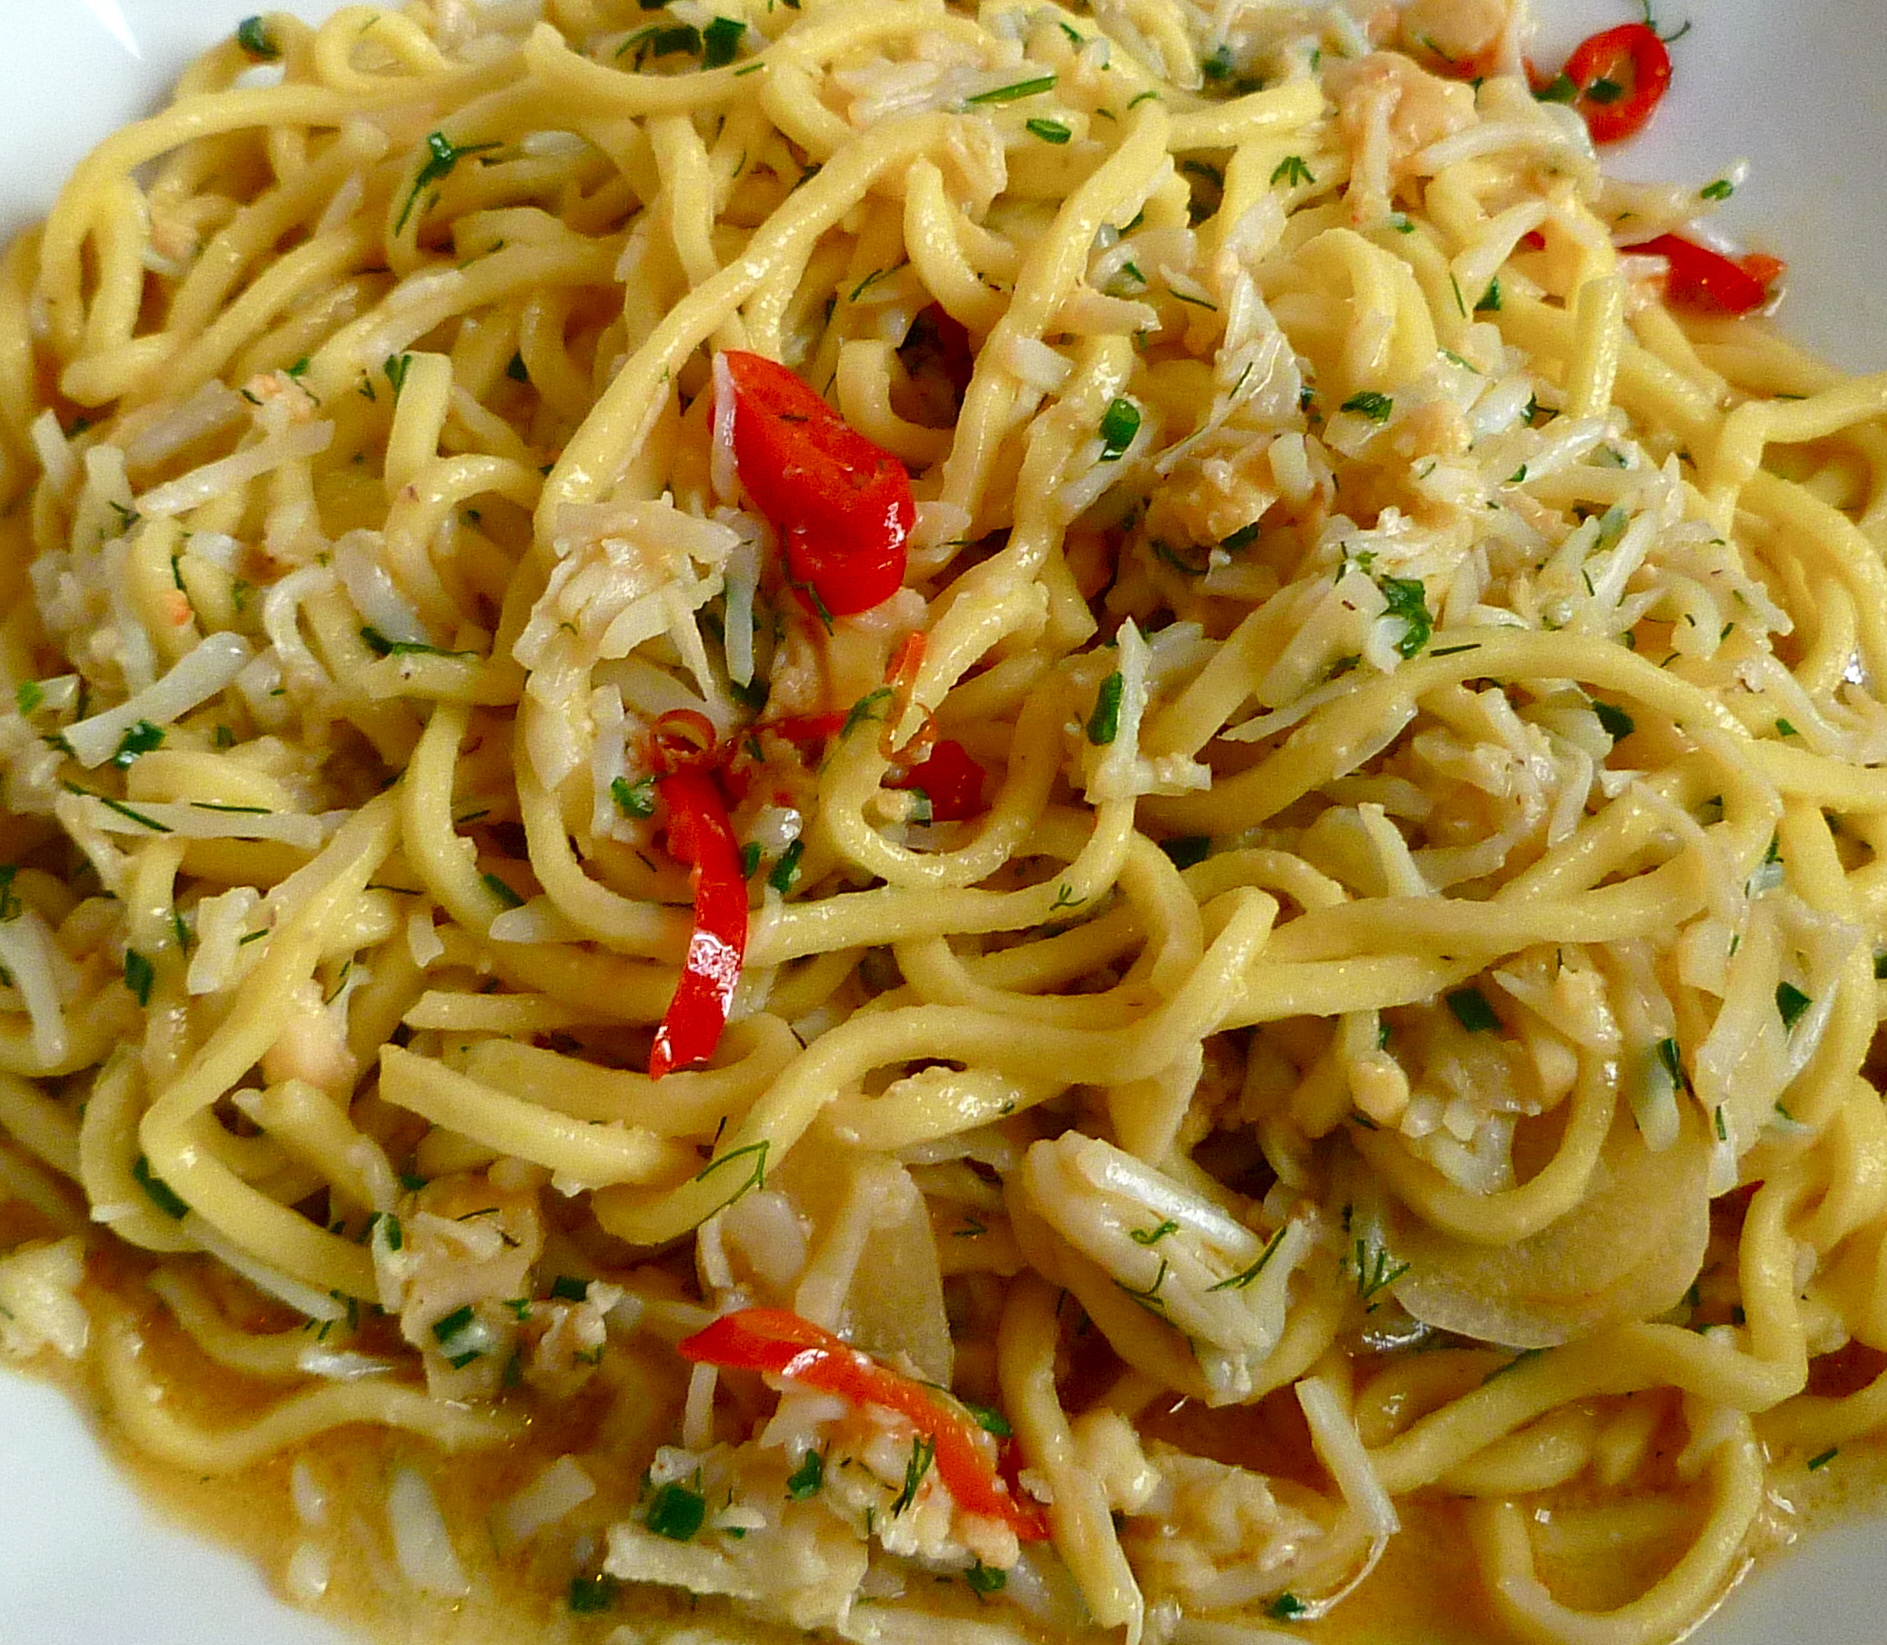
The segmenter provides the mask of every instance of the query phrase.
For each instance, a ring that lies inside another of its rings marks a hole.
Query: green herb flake
[[[1594,699],[1592,705],[1602,728],[1616,741],[1632,735],[1636,728],[1634,718],[1622,708],[1614,704]]]
[[[1026,121],[1026,128],[1029,133],[1042,141],[1058,146],[1068,144],[1072,137],[1071,128],[1059,121],[1046,118],[1032,118]]]
[[[159,1210],[174,1220],[181,1220],[189,1214],[190,1206],[166,1182],[153,1171],[147,1156],[140,1154],[132,1168],[131,1175]]]
[[[1053,73],[991,89],[965,98],[965,107],[987,106],[1006,103],[1038,95],[1054,89],[1058,79]]]
[[[978,1559],[965,1574],[966,1583],[979,1595],[987,1595],[999,1592],[1006,1586],[1007,1574],[1005,1570],[986,1566]]]
[[[31,716],[44,702],[44,692],[42,686],[36,681],[29,680],[21,682],[16,688],[15,695],[16,708],[22,716]]]
[[[569,1275],[559,1275],[552,1283],[549,1293],[550,1299],[573,1302],[581,1302],[588,1297],[589,1282],[582,1278]]]
[[[1220,547],[1229,552],[1236,552],[1248,546],[1257,540],[1261,527],[1259,521],[1253,521],[1220,540]]]
[[[1704,186],[1699,192],[1702,199],[1714,202],[1719,202],[1729,199],[1735,192],[1735,184],[1726,178],[1719,178]]]
[[[1124,678],[1117,669],[1103,680],[1097,692],[1095,704],[1086,725],[1086,736],[1093,746],[1109,746],[1118,736]]]
[[[1562,71],[1550,83],[1534,92],[1536,100],[1545,102],[1572,103],[1578,98],[1579,87],[1569,74]]]
[[[1304,1601],[1288,1590],[1278,1594],[1266,1603],[1264,1609],[1267,1616],[1274,1620],[1289,1622],[1298,1620],[1306,1614],[1310,1607]]]
[[[1396,650],[1405,659],[1412,659],[1426,647],[1433,633],[1433,618],[1426,605],[1424,585],[1421,580],[1385,576],[1378,582],[1387,602],[1386,615],[1401,619],[1404,624],[1403,634],[1396,643]]]
[[[689,1541],[699,1532],[706,1519],[706,1500],[700,1493],[678,1482],[668,1482],[657,1488],[649,1500],[645,1522],[647,1529],[657,1535],[679,1542]]]
[[[1003,1413],[994,1407],[965,1402],[965,1408],[984,1431],[999,1439],[1011,1437],[1013,1433],[1013,1426]]]
[[[428,157],[419,170],[394,226],[395,236],[401,233],[425,189],[433,183],[441,182],[449,176],[460,160],[468,156],[497,149],[503,145],[494,140],[460,147],[454,144],[440,131],[433,131],[424,139]]]
[[[805,849],[803,840],[795,839],[787,847],[768,875],[767,882],[770,887],[783,895],[791,891],[799,876],[799,865]]]
[[[816,1450],[808,1449],[799,1464],[789,1476],[786,1483],[788,1495],[793,1501],[804,1501],[818,1493],[822,1486],[824,1474],[824,1455]]]
[[[155,974],[152,962],[137,950],[128,948],[125,953],[123,965],[123,978],[125,985],[136,998],[141,1007],[148,1007],[150,996],[155,980]]]
[[[615,1606],[618,1589],[617,1580],[603,1573],[593,1576],[579,1575],[571,1579],[567,1597],[568,1609],[575,1614],[588,1615],[608,1612]]]
[[[1470,1032],[1485,1032],[1497,1030],[1500,1026],[1500,1019],[1478,988],[1469,987],[1449,992],[1445,998],[1451,1011],[1463,1028]]]
[[[1293,154],[1286,156],[1271,172],[1270,183],[1275,186],[1281,184],[1288,187],[1313,184],[1317,179],[1302,156]]]
[[[1779,736],[1786,737],[1791,737],[1800,735],[1797,729],[1786,717],[1776,719],[1775,728]]]
[[[1111,462],[1120,459],[1130,447],[1141,427],[1141,415],[1139,409],[1129,400],[1117,397],[1109,404],[1100,421],[1098,430],[1103,448],[1098,461]]]
[[[1786,981],[1778,984],[1775,993],[1776,1006],[1785,1030],[1791,1030],[1812,1002],[1811,997]]]
[[[264,18],[258,15],[252,15],[241,20],[235,32],[236,43],[245,55],[257,62],[275,61],[281,56],[280,49],[267,30]]]
[[[1376,391],[1364,391],[1353,396],[1342,404],[1341,411],[1357,413],[1380,425],[1387,422],[1393,411],[1393,399]]]
[[[1150,1247],[1179,1229],[1179,1222],[1167,1218],[1155,1226],[1130,1230],[1130,1237],[1135,1243],[1144,1247]]]
[[[751,880],[758,869],[761,861],[762,849],[759,841],[748,841],[740,847],[739,856],[742,878]]]
[[[112,766],[125,770],[141,755],[155,750],[163,743],[165,736],[164,729],[147,720],[140,720],[126,731],[111,761]]]
[[[716,16],[701,32],[702,66],[706,71],[726,66],[734,61],[746,31],[746,24],[738,18]]]
[[[1585,86],[1583,95],[1589,101],[1604,106],[1618,102],[1626,94],[1623,83],[1602,76],[1594,79]]]
[[[1493,278],[1475,306],[1475,313],[1497,312],[1501,309],[1503,300],[1501,287],[1498,278]]]
[[[443,1347],[449,1344],[477,1322],[472,1304],[465,1304],[433,1323],[431,1330],[436,1342]]]
[[[653,815],[655,806],[654,778],[650,774],[632,784],[627,778],[619,776],[611,781],[610,790],[613,800],[624,816],[645,819]]]
[[[1809,1472],[1815,1472],[1819,1471],[1834,1459],[1839,1453],[1839,1447],[1832,1447],[1807,1460],[1806,1466]]]

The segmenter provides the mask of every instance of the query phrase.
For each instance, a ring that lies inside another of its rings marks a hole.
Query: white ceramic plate
[[[1887,83],[1887,8],[1878,0],[1661,0],[1658,22],[1667,29],[1689,17],[1695,25],[1678,49],[1676,86],[1652,133],[1613,162],[1626,174],[1710,182],[1738,157],[1752,161],[1752,178],[1722,215],[1723,226],[1791,262],[1784,326],[1800,340],[1853,371],[1887,368],[1887,206],[1876,181],[1887,172],[1887,129],[1880,88]],[[9,1645],[226,1645],[253,1639],[276,1645],[342,1645],[344,1635],[278,1603],[246,1562],[200,1543],[151,1512],[103,1457],[83,1421],[55,1391],[0,1372],[0,1640]],[[262,0],[0,0],[0,62],[6,65],[0,108],[0,238],[43,214],[69,169],[107,132],[153,107],[188,60]],[[1696,1636],[1697,1645],[1767,1645],[1809,1637],[1819,1645],[1878,1645],[1884,1635],[1875,1590],[1883,1521],[1836,1526],[1740,1592]],[[1536,0],[1543,22],[1537,58],[1552,64],[1585,32],[1634,17],[1631,0]],[[338,0],[287,0],[310,18],[335,10]]]

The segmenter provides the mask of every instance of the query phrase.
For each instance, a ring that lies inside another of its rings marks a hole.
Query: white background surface
[[[1718,221],[1792,265],[1784,329],[1854,371],[1887,368],[1887,2],[1860,0],[1661,0],[1658,22],[1668,30],[1689,17],[1696,26],[1677,46],[1675,89],[1650,134],[1611,162],[1628,175],[1708,182],[1739,157],[1753,162],[1752,178]],[[0,1645],[340,1645],[341,1634],[277,1603],[245,1562],[204,1546],[149,1512],[100,1455],[81,1418],[54,1391],[0,1372]],[[259,4],[259,0],[0,0],[0,239],[46,210],[63,175],[109,130],[150,109],[190,57]],[[1696,1645],[1770,1645],[1799,1638],[1817,1645],[1881,1645],[1887,1634],[1879,1583],[1887,1520],[1834,1527],[1744,1589],[1695,1636]],[[1544,23],[1535,56],[1554,65],[1583,33],[1637,16],[1632,0],[1535,0]],[[313,17],[335,9],[333,0],[290,0],[291,8]]]

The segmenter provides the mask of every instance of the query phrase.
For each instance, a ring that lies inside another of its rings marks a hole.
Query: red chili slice
[[[669,853],[694,868],[694,927],[680,979],[655,1038],[649,1068],[652,1079],[711,1057],[723,1033],[742,969],[748,930],[748,892],[724,801],[710,772],[688,767],[657,777],[656,790],[666,810]]]
[[[1005,1521],[1022,1540],[1045,1540],[1050,1533],[1042,1510],[1015,1497],[1001,1475],[980,1426],[966,1410],[921,1383],[890,1368],[823,1328],[786,1309],[758,1307],[727,1314],[677,1345],[677,1351],[688,1361],[771,1374],[858,1404],[874,1404],[897,1412],[934,1445],[933,1460],[938,1476],[958,1506],[968,1512]]]
[[[986,772],[958,741],[945,739],[935,743],[926,758],[886,784],[895,789],[919,789],[930,799],[932,819],[939,821],[961,821],[976,816],[984,810],[983,791]]]
[[[787,572],[811,609],[837,616],[857,614],[880,605],[902,586],[914,506],[908,475],[899,460],[851,428],[804,381],[778,363],[745,351],[727,351],[722,356],[734,393],[733,447],[741,484],[781,537]]]
[[[1644,129],[1668,90],[1672,77],[1672,63],[1664,41],[1653,27],[1643,22],[1623,25],[1593,35],[1581,43],[1568,58],[1564,72],[1572,87],[1571,103],[1585,119],[1595,144],[1609,144],[1632,137]]]
[[[1670,271],[1666,287],[1667,302],[1694,311],[1738,316],[1758,310],[1769,300],[1771,284],[1786,268],[1780,260],[1757,253],[1738,260],[1674,234],[1666,234],[1631,248],[1633,252],[1666,258]]]

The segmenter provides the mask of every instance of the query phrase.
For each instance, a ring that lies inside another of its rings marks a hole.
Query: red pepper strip
[[[1737,316],[1759,309],[1769,300],[1769,285],[1786,266],[1772,257],[1753,255],[1738,261],[1675,234],[1666,234],[1628,249],[1636,253],[1667,258],[1670,270],[1666,288],[1667,300],[1675,307]]]
[[[915,515],[909,478],[901,462],[847,425],[810,387],[785,367],[751,352],[727,351],[722,356],[734,392],[733,447],[742,486],[781,536],[788,574],[810,607],[838,616],[857,614],[882,604],[901,587],[906,567],[906,543]]]
[[[941,1481],[962,1510],[1003,1521],[1023,1540],[1045,1540],[1050,1533],[1042,1510],[1017,1499],[1001,1478],[977,1423],[967,1412],[940,1399],[923,1384],[893,1370],[788,1309],[750,1308],[725,1315],[676,1346],[688,1361],[772,1374],[859,1404],[875,1404],[898,1412],[934,1444],[934,1465]]]
[[[693,867],[694,928],[678,985],[656,1035],[648,1068],[652,1079],[711,1057],[719,1042],[740,977],[748,931],[748,893],[726,808],[712,775],[700,769],[682,769],[657,778],[656,790],[668,813],[668,848],[672,855]]]
[[[930,800],[933,821],[962,821],[979,814],[985,809],[982,797],[985,771],[959,742],[945,739],[934,744],[927,758],[886,784],[895,789],[921,789]]]
[[[1564,70],[1574,87],[1572,105],[1585,119],[1595,144],[1609,144],[1634,136],[1645,127],[1668,90],[1672,76],[1671,58],[1657,31],[1643,22],[1618,26],[1589,37],[1573,50]]]
[[[774,721],[761,722],[755,730],[771,732],[794,744],[805,744],[829,738],[842,729],[846,715],[836,711],[828,714],[807,716],[793,716]]]

